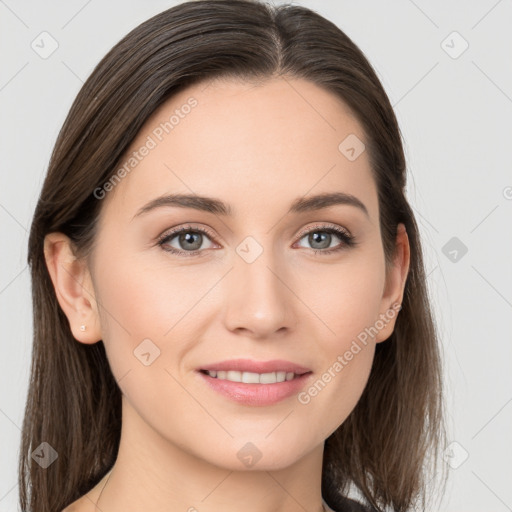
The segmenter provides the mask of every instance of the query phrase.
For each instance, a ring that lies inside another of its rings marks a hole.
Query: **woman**
[[[361,51],[339,28],[309,9],[295,6],[272,7],[253,0],[199,0],[175,6],[135,28],[105,56],[81,89],[60,132],[34,216],[29,243],[34,309],[34,343],[32,376],[26,408],[20,464],[20,500],[23,511],[35,511],[151,510],[342,511],[427,509],[427,484],[444,444],[439,348],[430,308],[417,225],[405,195],[406,165],[397,120],[378,78]]]

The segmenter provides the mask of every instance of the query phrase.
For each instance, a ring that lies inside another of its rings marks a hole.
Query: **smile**
[[[202,370],[202,372],[206,373],[211,377],[218,379],[249,384],[270,384],[279,383],[287,381],[290,381],[299,376],[293,372],[289,372],[281,371],[265,373],[243,372],[234,370],[226,371],[206,370]]]

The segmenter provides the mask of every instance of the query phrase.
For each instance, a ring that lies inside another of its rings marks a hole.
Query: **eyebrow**
[[[218,199],[204,196],[181,194],[169,194],[157,198],[151,201],[138,210],[134,218],[160,207],[172,207],[191,208],[223,216],[233,216],[233,211],[231,206]],[[313,196],[298,198],[291,203],[288,213],[301,213],[319,210],[336,205],[349,205],[357,208],[364,212],[367,217],[369,217],[368,211],[365,205],[356,197],[350,194],[340,192],[326,193]]]

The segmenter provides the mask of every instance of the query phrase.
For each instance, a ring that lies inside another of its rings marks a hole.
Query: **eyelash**
[[[342,241],[340,245],[330,249],[311,249],[315,255],[319,254],[325,256],[342,250],[346,248],[354,247],[357,243],[354,236],[344,229],[331,225],[320,225],[309,228],[301,232],[298,236],[298,242],[305,236],[311,233],[318,232],[328,233],[337,235]],[[164,248],[164,245],[181,233],[185,232],[200,233],[207,235],[211,240],[215,237],[207,230],[200,227],[185,226],[160,236],[157,243],[162,249],[173,254],[184,256],[195,256],[203,250],[187,251],[183,251],[172,248]]]

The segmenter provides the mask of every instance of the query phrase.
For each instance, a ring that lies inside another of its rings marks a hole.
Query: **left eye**
[[[205,237],[209,239],[208,233],[204,230],[196,228],[193,229],[189,228],[183,228],[167,235],[159,241],[159,245],[171,247],[167,249],[169,252],[180,253],[178,254],[188,253],[193,254],[202,249],[203,239]],[[177,248],[171,245],[170,242],[176,238],[179,245]]]
[[[341,250],[344,246],[352,246],[354,243],[352,235],[339,228],[314,228],[303,235],[299,242],[305,238],[311,246],[310,248],[315,250],[315,252],[321,252],[327,254],[337,250]],[[341,244],[337,244],[331,247],[331,242],[333,241],[333,235],[341,241]]]

